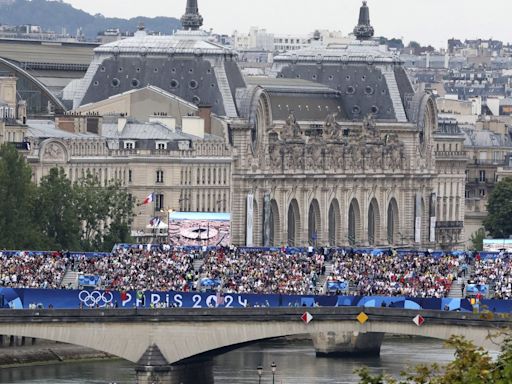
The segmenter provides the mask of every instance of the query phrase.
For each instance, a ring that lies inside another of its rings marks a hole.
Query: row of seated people
[[[453,280],[457,278],[460,262],[459,257],[445,256],[437,258],[427,255],[419,255],[414,253],[401,255],[391,253],[375,255],[363,253],[343,252],[335,254],[332,260],[332,271],[327,278],[327,285],[334,281],[333,287],[342,285],[346,287],[347,293],[363,296],[398,296],[443,298],[447,296],[450,291]]]
[[[19,252],[13,256],[0,255],[0,286],[22,288],[62,288],[62,279],[67,269],[71,269],[85,275],[97,276],[103,288],[122,290],[165,290],[186,291],[200,289],[202,280],[213,282],[212,288],[217,288],[220,284],[226,293],[261,293],[304,294],[319,293],[316,289],[320,277],[325,271],[325,257],[321,254],[297,254],[291,255],[281,252],[235,252],[227,250],[207,252],[199,271],[194,270],[194,260],[198,255],[191,252],[166,250],[162,251],[138,249],[134,250],[119,250],[108,257],[87,258],[82,256],[77,258],[56,252],[44,255],[31,255],[27,252]],[[445,256],[437,258],[412,253],[404,255],[391,254],[375,255],[342,251],[332,255],[332,271],[327,278],[327,283],[333,283],[337,287],[346,287],[342,294],[426,297],[446,297],[464,262],[459,257]],[[473,259],[470,283],[480,285],[492,285],[495,298],[512,298],[512,260],[506,256],[501,258],[489,260]]]
[[[218,252],[205,258],[204,262],[200,269],[201,275],[222,282],[223,289],[228,293],[255,293],[264,294],[275,293],[295,295],[301,295],[314,293],[320,276],[325,270],[325,259],[323,255],[292,254],[287,254],[280,252],[243,252],[239,253],[229,252]]]
[[[56,252],[49,255],[31,255],[27,252],[18,252],[17,256],[7,256],[0,252],[0,286],[5,286],[15,288],[36,288],[51,289],[60,288],[61,281],[65,274],[69,259],[60,253]]]
[[[509,256],[501,256],[503,257],[492,259],[487,259],[483,260],[478,257],[475,259],[471,275],[467,283],[478,286],[490,286],[492,297],[498,299],[512,299],[512,258]]]
[[[194,270],[193,264],[194,260],[194,255],[187,252],[173,252],[138,250],[120,250],[108,257],[89,258],[83,257],[72,260],[71,269],[84,275],[98,275],[102,286],[106,288],[118,290],[127,290],[186,291],[192,289],[192,284],[197,281],[199,277]]]

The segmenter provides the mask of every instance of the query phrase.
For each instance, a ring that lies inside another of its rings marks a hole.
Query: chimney
[[[120,116],[118,119],[118,133],[122,133],[127,123],[127,118],[123,116]]]
[[[211,113],[212,107],[208,105],[203,105],[198,107],[198,116],[204,120],[204,132],[208,134],[212,134],[211,125]]]
[[[188,134],[198,137],[202,139],[204,138],[205,130],[205,121],[201,118],[197,116],[184,116],[182,119],[182,132]]]

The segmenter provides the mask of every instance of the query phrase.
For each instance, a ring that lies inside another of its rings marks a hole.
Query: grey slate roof
[[[27,120],[27,137],[38,138],[51,138],[66,139],[81,138],[79,139],[88,138],[98,138],[99,136],[95,134],[89,133],[72,133],[62,130],[56,128],[54,121],[50,120]]]
[[[508,148],[512,149],[512,141],[510,136],[500,135],[488,130],[477,130],[467,127],[463,127],[462,129],[465,136],[465,140],[464,145],[467,147],[479,147],[502,148]]]
[[[102,136],[111,139],[136,140],[202,140],[202,138],[177,131],[175,133],[168,128],[158,123],[127,123],[122,132],[118,132],[118,124],[114,124],[104,123],[102,127]],[[216,137],[209,135],[204,137],[207,139],[212,139]]]

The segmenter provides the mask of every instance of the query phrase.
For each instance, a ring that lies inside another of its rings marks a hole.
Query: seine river
[[[334,359],[316,358],[312,345],[304,341],[277,341],[257,344],[216,357],[211,364],[192,368],[193,372],[200,372],[208,377],[200,379],[191,377],[185,378],[181,377],[176,379],[176,384],[239,384],[258,383],[257,365],[262,364],[264,370],[261,380],[262,384],[272,384],[271,363],[275,362],[277,366],[275,384],[354,384],[359,382],[354,370],[366,366],[374,373],[386,372],[390,374],[397,375],[408,366],[431,362],[448,363],[453,357],[453,353],[443,347],[442,342],[424,339],[403,340],[395,339],[386,339],[383,345],[381,357],[365,359]],[[35,366],[7,369],[0,369],[0,384],[107,384],[111,383],[124,384],[135,384],[133,365],[124,361],[110,361],[79,363],[66,363],[57,365]]]

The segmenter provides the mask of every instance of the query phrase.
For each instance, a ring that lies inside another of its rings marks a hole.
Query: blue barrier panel
[[[114,306],[120,308],[146,307],[157,306],[193,308],[221,307],[232,308],[255,307],[311,307],[317,305],[325,307],[334,306],[379,307],[401,308],[415,310],[421,309],[471,312],[473,307],[468,299],[392,297],[374,296],[365,297],[359,296],[324,296],[306,295],[302,296],[286,295],[226,294],[195,292],[159,292],[149,291],[145,292],[129,291],[124,292],[114,291],[103,291],[91,289],[77,290],[14,289],[10,288],[0,288],[0,294],[4,299],[4,305],[9,308],[20,309],[27,309],[31,307],[66,309],[72,309],[94,307],[107,307]],[[512,300],[482,300],[479,307],[501,313],[512,313]]]

